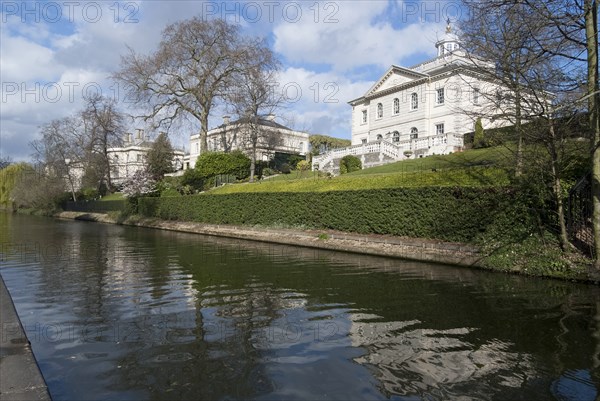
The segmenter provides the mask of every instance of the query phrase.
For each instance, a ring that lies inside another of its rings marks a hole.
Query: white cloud
[[[222,2],[156,1],[145,0],[136,2],[93,2],[102,5],[102,17],[95,21],[82,17],[82,8],[74,9],[74,21],[23,23],[18,15],[8,17],[0,28],[2,97],[1,138],[2,153],[11,152],[15,158],[27,157],[30,151],[26,145],[37,136],[40,124],[72,114],[82,107],[82,92],[86,85],[100,84],[105,95],[116,96],[108,77],[118,67],[127,45],[145,55],[157,47],[162,31],[167,24],[206,12],[205,2],[224,8]],[[369,1],[319,2],[300,2],[276,3],[270,20],[268,2],[248,2],[239,3],[242,10],[245,3],[260,4],[262,16],[258,22],[248,21],[253,15],[243,15],[240,21],[246,32],[268,36],[272,41],[274,50],[282,55],[286,64],[281,74],[282,88],[287,82],[290,96],[298,86],[302,94],[297,101],[288,103],[284,114],[294,121],[294,126],[312,132],[349,138],[351,108],[346,102],[361,95],[372,85],[372,81],[391,64],[400,63],[416,53],[433,53],[436,24],[399,24],[388,14],[393,7],[386,1]],[[30,94],[24,97],[20,90],[40,86],[38,95]],[[63,90],[60,98],[55,100],[52,84]],[[294,18],[295,8],[300,4],[303,8],[297,22]],[[115,24],[115,4],[120,4],[119,19]],[[180,136],[185,143],[188,130],[181,129]],[[210,122],[221,120],[217,109]],[[225,16],[224,9],[219,9],[217,16]],[[18,84],[16,93],[14,88],[4,84]],[[123,8],[130,3],[134,8]]]
[[[21,82],[33,80],[48,79],[52,77],[61,67],[55,64],[52,50],[29,39],[24,36],[13,36],[9,34],[7,29],[2,29],[2,46],[0,46],[0,59],[2,60],[1,71],[3,82]]]
[[[296,23],[281,22],[274,28],[275,42],[275,50],[285,56],[288,61],[298,63],[327,64],[340,71],[348,71],[359,66],[376,65],[385,68],[411,55],[424,52],[432,54],[434,50],[433,44],[438,24],[418,23],[407,25],[400,29],[395,29],[389,19],[383,22],[379,21],[388,8],[388,2],[376,1],[353,1],[349,2],[326,3],[324,4],[335,4],[337,8],[328,9],[329,14],[336,22],[327,23],[323,12],[318,22],[310,18],[304,18]]]
[[[350,128],[351,108],[346,102],[352,99],[361,96],[373,83],[368,81],[355,81],[342,74],[331,72],[319,73],[303,68],[290,67],[282,71],[279,78],[280,85],[279,89],[287,88],[286,94],[289,99],[286,105],[284,116],[293,120],[294,128],[307,130],[311,133],[337,136],[346,138],[350,138]]]

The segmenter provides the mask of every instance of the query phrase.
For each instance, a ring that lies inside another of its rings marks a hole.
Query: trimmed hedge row
[[[372,190],[292,193],[237,193],[221,195],[205,194],[179,197],[139,198],[138,203],[138,213],[144,216],[170,220],[193,221],[213,224],[306,226],[318,229],[329,229],[361,233],[389,234],[393,235],[436,239],[460,242],[473,242],[479,234],[498,219],[503,222],[502,217],[514,202],[514,195],[511,190],[500,188],[464,188],[428,187],[424,188],[403,188]]]
[[[109,200],[107,201],[80,201],[76,202],[70,201],[65,202],[63,209],[67,211],[92,212],[90,213],[101,213],[113,211],[122,211],[126,210],[127,206],[126,200]]]

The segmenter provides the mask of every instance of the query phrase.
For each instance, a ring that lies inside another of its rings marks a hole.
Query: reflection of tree
[[[2,228],[0,234],[15,243],[54,243],[69,251],[68,260],[47,259],[18,266],[36,293],[35,302],[46,303],[58,312],[47,312],[82,327],[88,323],[87,337],[45,351],[69,373],[73,399],[83,387],[73,379],[84,376],[84,370],[73,369],[72,355],[85,366],[95,366],[100,387],[123,394],[133,392],[143,398],[254,398],[277,390],[271,367],[278,362],[288,374],[299,372],[286,362],[310,354],[339,368],[338,378],[350,388],[356,383],[348,375],[348,370],[371,371],[387,394],[424,394],[429,391],[433,399],[451,399],[454,394],[477,392],[486,399],[503,390],[514,399],[531,395],[572,370],[594,370],[594,351],[598,347],[598,338],[593,337],[598,291],[586,286],[554,281],[540,281],[477,271],[327,251],[97,224],[64,222],[11,215],[10,229]],[[331,345],[306,336],[291,344],[276,343],[264,330],[301,321],[306,323],[303,329],[319,322],[332,322],[338,330]]]

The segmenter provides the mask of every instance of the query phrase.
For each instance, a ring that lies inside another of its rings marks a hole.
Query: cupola
[[[437,56],[439,57],[453,52],[460,48],[460,39],[456,34],[452,32],[452,28],[451,25],[450,20],[448,17],[446,29],[444,36],[441,39],[437,41],[435,45],[438,51]]]

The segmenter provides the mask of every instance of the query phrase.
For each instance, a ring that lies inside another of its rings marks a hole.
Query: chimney
[[[274,121],[276,117],[275,114],[271,113],[267,115],[267,120],[270,121]]]
[[[223,124],[226,125],[230,124],[230,116],[226,116],[228,115],[224,116],[223,117]]]
[[[142,129],[136,129],[136,139],[138,140],[142,140],[143,138],[143,134],[144,130]]]

